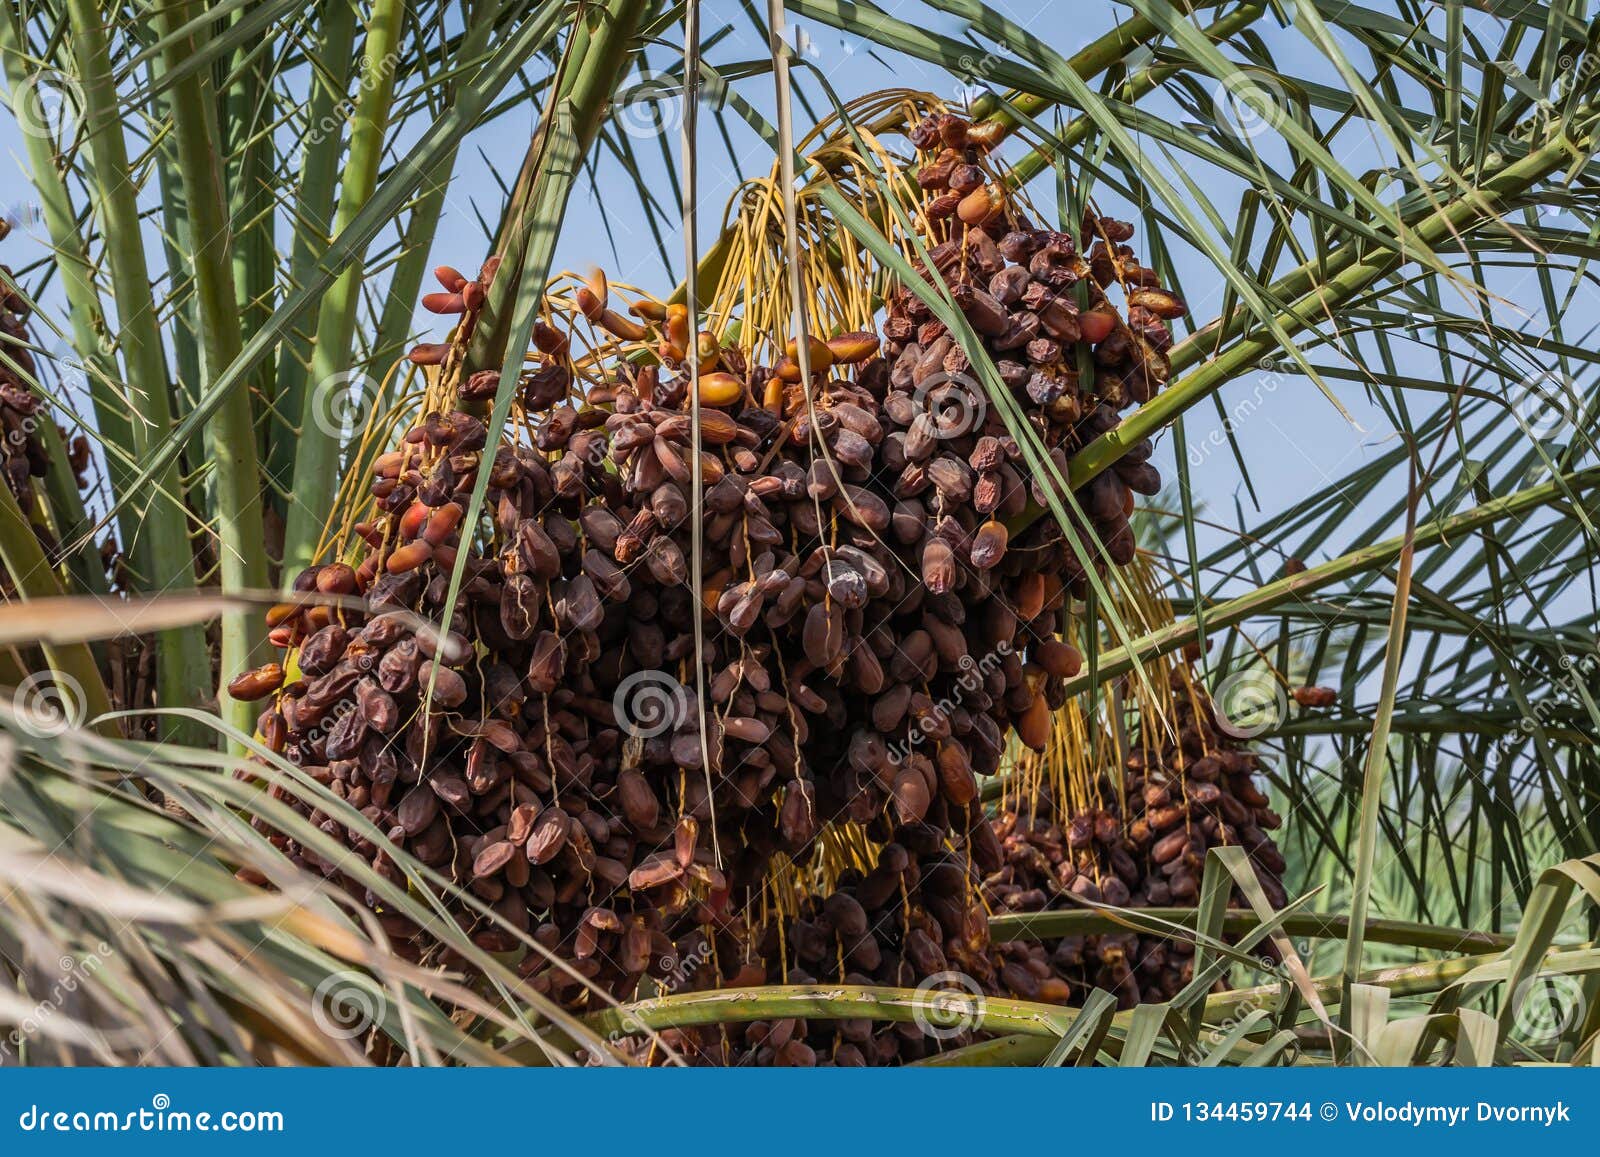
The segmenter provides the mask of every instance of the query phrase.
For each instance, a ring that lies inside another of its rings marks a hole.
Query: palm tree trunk
[[[216,120],[216,95],[207,70],[191,70],[175,82],[172,104],[179,165],[188,206],[202,354],[203,385],[209,386],[242,349],[241,311],[235,295],[232,259],[233,238],[221,162],[212,145],[219,137]],[[237,390],[230,394],[207,427],[211,463],[215,473],[215,521],[222,587],[227,591],[260,590],[268,584],[255,430],[249,391]],[[222,618],[219,702],[225,719],[247,734],[253,730],[254,708],[228,696],[224,689],[228,678],[265,657],[265,629],[258,614],[234,611]],[[169,68],[199,51],[206,38],[201,31],[181,39],[170,37],[194,16],[191,0],[175,0],[162,6],[157,22],[168,38],[165,52]]]
[[[67,8],[85,107],[87,143],[93,166],[92,191],[104,236],[119,324],[117,337],[127,374],[128,401],[136,416],[129,451],[137,461],[148,457],[153,446],[170,435],[172,424],[167,368],[144,249],[136,189],[129,179],[130,166],[102,14],[91,0],[68,0]],[[131,548],[142,590],[190,592],[195,588],[193,552],[188,534],[181,479],[175,461],[159,474],[144,507]],[[211,700],[211,663],[203,632],[198,626],[164,631],[158,637],[157,691],[163,706],[193,706]],[[209,730],[193,722],[164,716],[161,725],[165,737],[207,746],[213,737]]]

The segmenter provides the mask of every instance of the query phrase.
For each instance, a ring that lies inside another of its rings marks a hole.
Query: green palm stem
[[[1233,626],[1353,576],[1392,565],[1400,555],[1406,540],[1402,534],[1368,546],[1295,574],[1283,577],[1238,597],[1213,605],[1204,615],[1208,632]],[[1451,549],[1474,531],[1501,521],[1521,518],[1542,507],[1600,487],[1600,467],[1589,467],[1536,486],[1496,499],[1450,517],[1418,525],[1414,543],[1417,550],[1441,545]],[[1136,663],[1178,650],[1198,638],[1198,621],[1190,616],[1135,639],[1131,647],[1104,651],[1098,659],[1101,679],[1113,678],[1132,669]],[[1065,681],[1068,696],[1087,689],[1087,676],[1080,675]]]
[[[974,57],[984,52],[969,42],[955,39],[891,16],[881,8],[864,0],[786,0],[786,9],[849,33],[858,33],[863,18],[870,19],[876,40],[893,43],[900,51],[941,66],[958,75],[991,78],[1018,91],[1018,96],[1004,103],[987,94],[972,104],[974,118],[992,117],[1012,126],[1019,122],[1004,110],[1007,103],[1026,116],[1035,116],[1068,98],[1066,90],[1051,85],[1044,94],[1030,90],[1049,78],[992,53],[975,64]],[[1136,14],[1128,17],[1067,60],[1064,64],[1085,81],[1122,60],[1129,52],[1160,34],[1156,23]],[[932,5],[968,18],[976,25],[994,15],[971,0],[930,0]],[[1188,7],[1195,9],[1217,7],[1222,0],[1206,0]]]
[[[0,559],[21,601],[60,596],[60,586],[29,521],[23,513],[8,486],[0,485]],[[47,664],[74,707],[81,707],[89,718],[103,716],[111,711],[110,697],[92,650],[87,643],[57,644],[40,643]],[[114,722],[101,722],[96,729],[113,738],[117,733]]]
[[[90,185],[100,221],[120,325],[118,337],[129,384],[128,403],[134,414],[130,451],[140,460],[172,429],[167,369],[142,239],[136,187],[133,183],[103,18],[93,0],[66,0],[83,97],[87,142],[92,165]],[[149,590],[187,592],[195,588],[193,555],[177,466],[173,461],[156,476],[142,513],[133,543],[141,587]],[[162,631],[158,637],[157,692],[163,706],[192,706],[210,699],[211,666],[204,635],[199,626]],[[162,716],[163,736],[201,746],[209,745],[212,733],[192,721]]]
[[[1170,352],[1174,374],[1202,360],[1195,372],[1175,382],[1127,416],[1118,427],[1098,437],[1070,460],[1069,479],[1073,487],[1081,487],[1115,462],[1132,447],[1232,380],[1278,352],[1279,344],[1270,334],[1257,330],[1212,357],[1214,350],[1251,327],[1248,313],[1241,311],[1189,336]],[[1270,296],[1279,300],[1299,297],[1276,317],[1285,332],[1293,335],[1327,318],[1332,312],[1402,266],[1408,257],[1401,246],[1370,253],[1362,246],[1350,244],[1321,259],[1299,267],[1273,286]],[[1529,154],[1490,173],[1479,186],[1484,201],[1500,207],[1586,153],[1594,141],[1597,114],[1587,105]],[[1421,219],[1413,229],[1420,242],[1430,247],[1484,222],[1475,201],[1456,196]],[[1032,507],[1018,522],[1029,523],[1041,512]]]
[[[548,108],[558,109],[567,104],[574,118],[572,129],[581,157],[587,156],[608,108],[618,78],[626,74],[641,46],[636,34],[649,5],[642,0],[610,0],[589,6],[574,27]],[[502,368],[530,241],[528,215],[541,174],[535,168],[543,151],[537,138],[528,150],[493,249],[502,260],[466,352],[466,371]],[[550,118],[546,117],[538,132],[549,131]]]
[[[197,69],[180,76],[173,87],[171,103],[179,169],[187,202],[202,354],[202,388],[208,387],[238,354],[244,344],[231,255],[233,239],[220,158],[217,154],[216,96],[209,70]],[[256,437],[249,392],[233,391],[206,426],[214,481],[214,513],[221,584],[225,591],[260,590],[268,585]],[[258,613],[230,612],[221,619],[219,706],[225,719],[247,735],[253,730],[255,711],[249,703],[233,700],[224,690],[229,679],[264,658],[266,647],[265,628]],[[169,69],[203,50],[204,30],[174,35],[195,16],[193,0],[171,0],[160,8],[156,24],[166,33],[164,51]]]
[[[1396,712],[1390,730],[1397,734],[1476,734],[1498,737],[1521,733],[1523,723],[1529,719],[1529,712],[1514,707],[1485,708],[1462,711],[1440,710]],[[1275,725],[1270,734],[1273,738],[1289,736],[1352,736],[1371,735],[1371,720],[1363,717],[1326,718],[1318,716],[1306,716]],[[1543,712],[1546,734],[1572,744],[1585,744],[1593,741],[1582,727],[1587,718],[1578,708],[1548,707]],[[1574,725],[1565,728],[1563,722]]]
[[[293,210],[289,275],[291,287],[303,285],[312,277],[333,236],[334,205],[343,153],[342,115],[336,115],[347,94],[355,53],[356,14],[353,0],[319,0],[319,38],[306,113],[308,126],[301,159],[299,187]],[[300,419],[308,370],[312,355],[313,331],[296,327],[281,342],[274,379],[276,390],[267,422],[269,500],[282,516],[288,507],[283,493],[293,482],[296,455],[300,442],[295,425]]]
[[[782,985],[676,994],[622,1005],[585,1017],[585,1024],[598,1035],[749,1022],[794,1017],[826,1021],[858,1018],[907,1023],[929,1015],[934,997],[912,989],[831,984],[810,985]],[[1441,992],[1481,967],[1503,965],[1504,951],[1498,951],[1377,969],[1361,974],[1360,983],[1385,988],[1393,998],[1419,997]],[[1070,1025],[1080,1010],[1051,1004],[985,997],[981,1008],[984,1031],[1040,1038],[1047,1049]],[[1276,1007],[1282,996],[1282,985],[1272,984],[1209,994],[1203,999],[1204,1021],[1212,1024],[1239,1014],[1240,1009]],[[1593,948],[1583,945],[1551,950],[1541,963],[1544,971],[1555,972],[1592,967]],[[1331,1004],[1339,1000],[1340,978],[1324,977],[1310,980],[1320,999]],[[1130,1010],[1111,1017],[1112,1028],[1125,1032],[1135,1012]]]
[[[56,150],[50,140],[38,133],[23,133],[24,153],[68,307],[68,323],[74,349],[82,361],[98,433],[107,447],[107,475],[115,493],[130,475],[127,462],[112,450],[132,446],[132,429],[124,411],[124,400],[111,384],[115,379],[115,363],[104,352],[109,345],[109,333],[94,276]],[[14,8],[0,15],[0,55],[10,92],[26,91],[29,69],[22,32]],[[122,512],[118,525],[123,543],[132,542],[136,524],[130,511]],[[86,542],[83,547],[89,558],[87,571],[101,573],[96,544]]]
[[[307,378],[300,385],[299,425],[286,518],[282,581],[286,587],[312,562],[323,527],[331,509],[338,480],[341,431],[329,430],[326,391],[346,389],[364,271],[364,259],[358,256],[349,263],[321,301]],[[352,120],[334,232],[342,232],[376,189],[394,95],[397,43],[407,8],[404,0],[374,0],[362,54],[361,91]]]
[[[191,220],[181,174],[175,133],[161,133],[151,153],[158,181],[163,228],[161,241],[168,270],[188,270],[186,255],[192,251]],[[185,291],[169,304],[172,319],[169,333],[174,381],[172,396],[175,417],[180,421],[194,406],[202,378],[199,309],[195,294]],[[151,95],[148,112],[153,124],[172,124],[171,88],[162,88]],[[201,467],[208,457],[205,430],[196,430],[184,447],[184,464],[192,470]],[[204,501],[200,501],[192,489],[188,501],[197,508],[210,509],[214,504],[210,474],[201,473]],[[154,89],[165,63],[159,53],[150,59],[150,78]]]
[[[1145,44],[1159,33],[1157,27],[1143,16],[1133,15],[1068,59],[1067,64],[1080,78],[1087,80],[1106,71],[1121,61],[1133,50]],[[974,101],[970,110],[973,120],[991,120],[1015,129],[1021,122],[1019,115],[1031,118],[1047,112],[1058,103],[1054,98],[1025,92],[1018,92],[1004,102],[987,92]],[[1236,13],[1208,29],[1206,33],[1216,39],[1225,33],[1217,31],[1226,25],[1228,34],[1253,22],[1261,13],[1260,5],[1247,5]],[[960,9],[959,15],[974,16],[983,5],[950,3],[945,0],[936,0],[934,6],[952,10]],[[1041,169],[1048,166],[1048,161],[1040,157]],[[1136,75],[1148,76],[1153,69]],[[1243,13],[1250,13],[1246,19],[1239,19]],[[1209,6],[1201,3],[1197,8]]]
[[[1543,629],[1507,624],[1494,624],[1494,636],[1512,643],[1527,644],[1554,652],[1561,646],[1594,646],[1600,639],[1591,631],[1578,624],[1556,624]],[[1342,622],[1381,626],[1388,623],[1387,607],[1358,605],[1344,600],[1334,602],[1326,596],[1315,599],[1282,604],[1276,609],[1276,613],[1325,621],[1331,612]],[[1464,636],[1481,634],[1487,627],[1480,622],[1466,624],[1442,615],[1428,614],[1426,608],[1420,608],[1411,615],[1411,621],[1417,628],[1438,634]],[[1176,614],[1193,612],[1195,600],[1185,596],[1167,600]]]
[[[174,272],[169,284],[171,296],[162,306],[170,311],[171,323],[166,332],[171,361],[172,387],[170,394],[174,416],[180,423],[196,402],[202,379],[199,306],[195,294],[187,290],[191,279],[189,255],[193,249],[192,225],[175,132],[165,131],[154,134],[148,155],[157,180],[162,227],[160,242],[166,269]],[[148,23],[134,23],[126,32],[146,66],[146,83],[139,88],[146,101],[143,112],[153,126],[173,125],[173,83],[166,80],[167,60],[157,48],[162,33],[154,18]],[[185,476],[187,502],[196,512],[214,509],[214,475],[204,468],[208,456],[205,432],[197,429],[185,444],[183,466],[194,473]]]
[[[940,1068],[949,1067],[1033,1067],[1048,1059],[1057,1042],[1047,1038],[1018,1033],[1004,1035],[935,1054],[914,1063],[912,1067]]]
[[[934,1008],[932,996],[909,988],[818,984],[813,985],[775,985],[739,990],[715,990],[677,994],[635,1002],[587,1016],[584,1023],[599,1036],[655,1029],[746,1023],[756,1020],[795,1018],[830,1020],[862,1018],[911,1024]],[[1078,1012],[1064,1006],[985,996],[982,1006],[984,1031],[1041,1036],[1053,1041],[1061,1036]]]
[[[306,108],[306,145],[301,155],[301,177],[292,220],[294,240],[290,247],[290,286],[304,285],[314,273],[333,236],[333,201],[339,186],[339,167],[344,159],[344,138],[338,111],[350,87],[350,74],[355,61],[355,5],[349,0],[318,0],[317,67],[312,68],[312,88]],[[281,516],[289,509],[284,493],[294,476],[294,455],[299,447],[299,431],[296,427],[304,400],[314,330],[295,327],[283,341],[278,352],[274,409],[267,419],[267,477],[272,486],[268,497]]]
[[[233,270],[242,338],[247,341],[264,325],[272,312],[276,288],[277,262],[275,237],[278,155],[272,132],[272,80],[266,59],[260,53],[261,35],[255,35],[238,48],[231,68],[233,79],[217,105],[226,114],[227,127],[229,212],[234,225]],[[258,462],[265,462],[270,451],[271,405],[277,394],[272,362],[266,359],[257,367],[255,389],[263,404],[253,409]]]

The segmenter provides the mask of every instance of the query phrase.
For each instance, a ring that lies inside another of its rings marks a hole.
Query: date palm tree
[[[515,383],[561,246],[578,229],[626,230],[692,302],[771,296],[743,324],[773,331],[818,283],[755,262],[739,204],[724,223],[700,203],[749,176],[775,206],[798,200],[810,247],[869,296],[913,272],[899,243],[905,196],[883,167],[913,94],[868,95],[858,77],[916,76],[1004,132],[1009,183],[1047,218],[1072,223],[1089,203],[1138,223],[1146,260],[1189,305],[1165,388],[1071,460],[1069,482],[1081,487],[1143,438],[1157,438],[1172,486],[1140,513],[1158,618],[1119,618],[1125,591],[1092,598],[1086,669],[1067,688],[1089,709],[1136,712],[1145,668],[1188,652],[1217,696],[1253,688],[1294,900],[1275,912],[1236,858],[1214,855],[1195,908],[994,917],[996,938],[1055,937],[1133,926],[1196,939],[1196,980],[1173,1001],[1121,1011],[1099,991],[1066,1008],[990,999],[983,1040],[936,1063],[1588,1062],[1600,1042],[1600,889],[1600,599],[1592,580],[1600,505],[1595,447],[1600,23],[1570,0],[1509,6],[1308,0],[1111,0],[1024,12],[975,0],[791,0],[718,6],[643,0],[17,0],[0,17],[0,55],[27,193],[15,192],[0,349],[8,486],[0,486],[0,683],[19,689],[0,704],[0,1023],[19,1027],[0,1058],[98,1063],[354,1062],[387,1055],[342,1030],[352,1012],[417,1063],[558,1063],[610,1053],[607,1034],[787,1016],[915,1019],[916,993],[864,989],[847,1008],[804,986],[659,998],[574,1018],[465,936],[430,898],[450,883],[393,848],[413,887],[368,872],[366,886],[449,945],[459,965],[440,970],[394,957],[369,914],[279,855],[263,830],[335,847],[284,795],[357,825],[350,805],[256,741],[256,707],[228,695],[231,676],[271,657],[261,605],[321,554],[372,454],[370,415],[402,411],[418,386],[406,353],[425,331],[415,312],[442,232],[476,219],[500,264],[467,356]],[[1530,984],[1563,996],[1556,1028],[1527,1012]],[[1335,687],[1332,709],[1302,708],[1291,689]],[[507,427],[510,387],[485,411],[492,439]],[[1253,947],[1272,941],[1287,962],[1263,977]],[[775,207],[764,244],[795,240]],[[271,792],[232,774],[246,757]]]

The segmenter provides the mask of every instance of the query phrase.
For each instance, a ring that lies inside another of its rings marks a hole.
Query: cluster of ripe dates
[[[1074,495],[1086,515],[1078,551],[1047,518],[1026,525],[1020,516],[1054,482],[1035,473],[955,341],[905,286],[891,294],[882,330],[813,337],[767,366],[691,327],[682,307],[619,300],[596,273],[574,295],[575,312],[637,357],[574,360],[570,334],[547,318],[534,333],[539,360],[514,384],[535,431],[530,444],[489,445],[479,405],[502,388],[493,370],[463,376],[454,407],[428,411],[372,469],[372,511],[341,559],[307,570],[296,588],[358,599],[360,609],[288,602],[268,616],[274,640],[293,657],[236,678],[232,694],[265,700],[261,734],[407,850],[486,901],[499,920],[459,913],[478,945],[501,952],[524,947],[527,984],[577,1010],[650,991],[819,980],[910,986],[949,970],[1001,984],[1014,971],[989,946],[979,889],[1009,865],[1003,839],[978,799],[980,778],[997,772],[1011,736],[1040,749],[1082,656],[1060,637],[1064,610],[1086,570],[1132,558],[1131,497],[1160,485],[1145,444]],[[1089,217],[1080,237],[1032,228],[984,175],[982,133],[947,115],[915,128],[934,276],[942,278],[1057,465],[1165,381],[1166,319],[1183,311],[1126,247],[1130,226]],[[885,1063],[921,1055],[915,1032],[846,1022],[675,1037],[703,1059],[765,1063]],[[874,856],[792,917],[761,919],[773,874],[808,863],[829,824],[860,832]],[[492,268],[472,280],[445,266],[427,306],[474,324]],[[402,952],[448,963],[434,936],[367,896]],[[403,874],[381,848],[317,813],[319,826],[397,883]],[[273,832],[291,858],[353,888],[347,868]],[[701,488],[701,587],[692,585],[696,460]],[[412,352],[419,364],[452,365],[452,350],[432,343]],[[483,522],[466,525],[470,494],[487,471]],[[1106,295],[1120,285],[1129,307],[1124,319]]]

